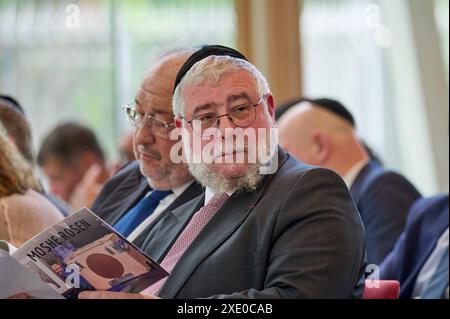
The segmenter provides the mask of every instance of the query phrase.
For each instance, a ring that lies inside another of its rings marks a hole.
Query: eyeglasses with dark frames
[[[217,131],[220,125],[220,121],[222,117],[228,117],[234,126],[241,128],[246,128],[253,124],[256,118],[256,107],[261,104],[262,100],[264,99],[264,95],[261,96],[256,104],[246,103],[242,104],[232,107],[228,113],[219,115],[213,112],[210,112],[194,116],[191,120],[186,120],[186,123],[189,123],[192,127],[194,132],[202,136],[210,136],[214,135]],[[199,125],[195,125],[196,120]]]

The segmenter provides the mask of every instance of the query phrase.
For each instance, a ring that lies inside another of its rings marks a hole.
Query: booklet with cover
[[[84,208],[43,231],[17,249],[5,242],[0,242],[0,298],[6,298],[15,293],[34,291],[38,290],[41,295],[31,294],[38,298],[55,298],[54,291],[60,296],[71,299],[76,298],[81,291],[90,290],[140,292],[152,284],[168,275],[165,270],[88,209]],[[50,291],[42,288],[42,282],[51,287]]]

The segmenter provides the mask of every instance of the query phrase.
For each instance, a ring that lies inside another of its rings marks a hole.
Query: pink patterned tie
[[[193,216],[188,224],[179,236],[165,257],[161,264],[164,269],[170,273],[171,273],[178,261],[200,232],[213,216],[229,197],[225,192],[221,194],[218,194],[212,197],[208,204],[199,209]],[[142,291],[141,293],[154,295],[158,293],[168,277],[165,277]]]

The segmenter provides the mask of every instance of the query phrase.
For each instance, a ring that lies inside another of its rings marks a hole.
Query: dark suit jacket
[[[376,163],[372,161],[365,166],[355,180],[350,189],[351,194],[361,215],[365,229],[365,234],[367,258],[369,264],[380,264],[393,247],[404,228],[408,211],[414,201],[421,197],[420,193],[416,189],[406,178],[399,174],[391,171],[385,170]]]
[[[433,251],[437,242],[443,233],[449,226],[449,198],[448,194],[444,194],[426,199],[422,199],[416,202],[411,209],[406,225],[406,227],[395,247],[382,264],[380,268],[380,275],[381,279],[388,279],[399,280],[401,287],[400,298],[410,298],[418,275],[423,266]]]
[[[133,161],[125,166],[118,172],[106,183],[92,205],[91,210],[110,225],[114,225],[122,216],[138,203],[147,192],[151,190],[146,177],[141,174],[138,161]],[[203,193],[203,189],[200,184],[195,182],[187,188],[165,211],[172,210]],[[136,246],[140,247],[147,235],[149,230],[153,224],[152,224],[133,241]],[[161,218],[164,212],[157,218]]]
[[[275,174],[266,176],[256,191],[234,193],[211,219],[179,260],[160,292],[160,296],[170,298],[346,298],[361,295],[364,282],[364,231],[360,217],[345,184],[339,176],[330,170],[308,167],[288,155],[280,149],[278,161],[279,167]],[[162,217],[149,233],[143,248],[148,255],[161,262],[173,243],[196,211],[205,204],[203,194]]]

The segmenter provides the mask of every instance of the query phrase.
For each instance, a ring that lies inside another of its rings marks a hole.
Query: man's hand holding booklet
[[[166,271],[89,210],[84,208],[43,231],[17,249],[5,241],[0,242],[0,298],[7,298],[22,293],[35,298],[61,298],[76,299],[81,291],[98,291],[127,292],[138,293],[168,275]]]

